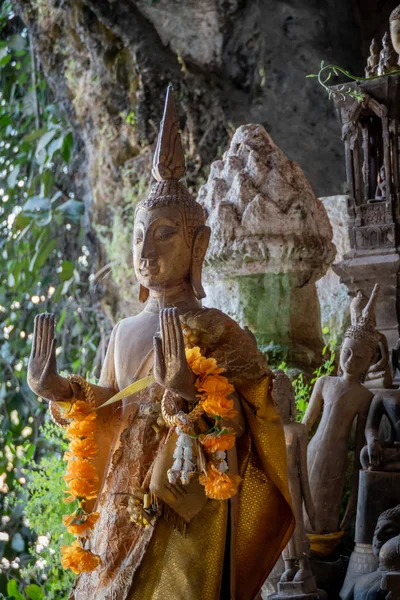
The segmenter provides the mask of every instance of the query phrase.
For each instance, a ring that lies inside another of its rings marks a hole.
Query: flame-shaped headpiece
[[[206,215],[200,204],[192,197],[184,184],[180,180],[185,174],[185,161],[179,129],[179,123],[174,103],[172,86],[168,86],[163,117],[160,124],[160,130],[154,156],[152,173],[157,182],[152,186],[149,197],[138,204],[136,210],[143,209],[149,210],[161,206],[169,206],[177,208],[181,211],[185,224],[188,237],[192,239],[197,228],[205,224]]]
[[[377,346],[379,339],[379,335],[376,330],[376,303],[379,290],[379,285],[375,284],[374,288],[368,301],[362,311],[362,315],[355,324],[352,317],[352,324],[346,332],[344,337],[364,342],[374,348]],[[363,297],[357,294],[357,297],[352,301],[353,308],[359,308],[358,304],[360,303]]]

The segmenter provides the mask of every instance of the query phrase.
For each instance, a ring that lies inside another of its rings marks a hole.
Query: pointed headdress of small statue
[[[376,307],[377,297],[379,290],[379,285],[375,284],[368,302],[362,310],[361,317],[357,319],[354,315],[359,314],[361,304],[364,303],[362,294],[359,292],[351,304],[352,324],[346,332],[344,337],[364,342],[365,343],[375,349],[379,341],[379,336],[376,330]]]
[[[136,212],[141,209],[150,210],[157,207],[173,207],[178,209],[182,216],[188,246],[192,248],[191,282],[196,298],[200,299],[206,297],[201,281],[201,268],[210,235],[210,228],[205,226],[207,216],[203,208],[191,195],[184,184],[179,180],[184,177],[186,170],[178,119],[175,106],[172,85],[167,90],[163,117],[161,121],[159,134],[153,161],[152,173],[156,181],[151,188],[149,197],[139,203],[136,208]],[[141,301],[145,301],[149,292],[141,287],[140,296]]]

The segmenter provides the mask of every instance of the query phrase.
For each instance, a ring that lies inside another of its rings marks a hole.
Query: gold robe
[[[139,528],[129,518],[125,494],[146,482],[154,460],[165,439],[166,431],[156,433],[153,428],[163,390],[156,383],[131,399],[128,421],[121,430],[118,409],[99,420],[98,437],[102,451],[99,461],[104,467],[104,476],[98,506],[101,515],[90,540],[90,549],[101,556],[102,566],[93,572],[79,577],[70,598],[77,600],[213,600],[229,598],[237,600],[251,600],[255,597],[293,532],[294,520],[289,498],[286,469],[286,450],[283,429],[271,398],[271,375],[250,333],[242,329],[230,318],[218,310],[205,308],[180,318],[190,327],[200,332],[197,344],[207,350],[207,356],[214,356],[237,391],[247,427],[228,456],[229,467],[243,478],[238,495],[229,501],[208,500],[204,508],[189,524],[185,537],[161,516],[146,529]],[[115,388],[115,348],[118,344],[118,324],[112,335],[101,380],[102,385]],[[140,376],[146,375],[152,368],[151,355],[141,366]]]

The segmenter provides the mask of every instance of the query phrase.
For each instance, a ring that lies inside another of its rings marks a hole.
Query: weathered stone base
[[[344,583],[340,593],[340,598],[343,600],[347,600],[353,597],[353,591],[355,582],[357,578],[364,574],[374,572],[378,567],[378,561],[372,551],[372,544],[362,544],[356,543],[355,548],[351,555]]]
[[[294,581],[288,582],[278,582],[278,589],[277,593],[271,594],[268,596],[268,600],[278,600],[288,598],[292,600],[326,600],[326,592],[317,589],[315,577],[311,576],[304,581],[298,582]]]

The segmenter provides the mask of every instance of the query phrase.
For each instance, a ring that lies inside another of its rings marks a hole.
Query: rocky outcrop
[[[206,304],[217,306],[253,330],[262,348],[278,358],[286,353],[296,366],[310,366],[319,362],[322,345],[319,304],[314,282],[325,273],[335,256],[335,248],[332,242],[332,229],[325,211],[299,166],[284,155],[261,125],[246,125],[239,128],[234,135],[229,148],[222,159],[213,163],[207,183],[200,189],[198,199],[209,213],[208,222],[212,231],[211,243],[206,259],[205,273],[207,297]]]
[[[341,340],[350,322],[350,313],[349,308],[351,299],[346,286],[340,282],[340,278],[330,267],[322,278],[317,281],[317,290],[321,311],[321,317],[322,327],[329,329],[329,337],[334,340]],[[347,196],[343,195],[338,195],[320,198],[326,211],[332,227],[333,233],[333,241],[336,247],[336,252],[335,263],[339,263],[350,249],[350,245],[348,229]]]

